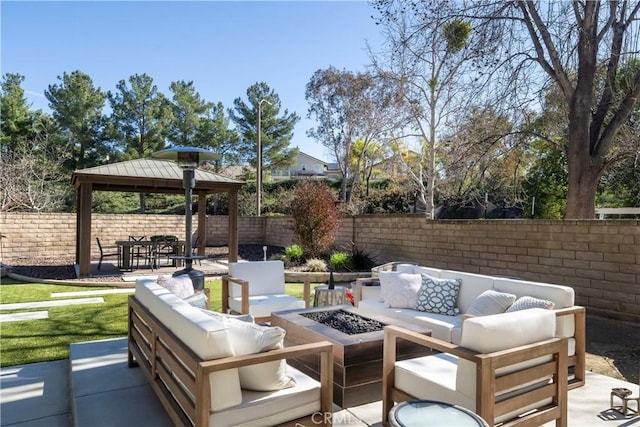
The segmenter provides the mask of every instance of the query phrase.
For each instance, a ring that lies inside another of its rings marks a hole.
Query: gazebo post
[[[206,238],[206,230],[207,218],[206,211],[207,193],[198,193],[198,221],[197,240],[200,244],[197,249],[198,249],[198,255],[205,256]]]
[[[91,270],[91,225],[92,191],[92,183],[84,183],[79,186],[77,194],[78,199],[77,204],[78,208],[77,213],[77,226],[76,247],[77,249],[76,258],[79,265],[79,273],[80,277],[89,277]]]
[[[228,192],[229,201],[228,204],[228,254],[228,262],[237,262],[238,258],[238,193],[236,189]]]

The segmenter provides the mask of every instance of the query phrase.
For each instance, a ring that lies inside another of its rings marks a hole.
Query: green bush
[[[275,261],[278,260],[283,262],[286,268],[287,267],[291,265],[291,264],[290,260],[287,258],[286,254],[282,253],[277,253],[279,254],[274,254],[269,257],[269,260]]]
[[[325,261],[321,259],[316,258],[312,258],[312,259],[307,260],[306,265],[307,270],[313,272],[326,272],[327,270],[327,265]]]
[[[351,270],[351,263],[350,256],[347,252],[343,252],[339,251],[340,252],[335,252],[330,256],[329,263],[331,270],[336,271],[347,271]]]
[[[285,248],[285,256],[291,263],[295,264],[300,263],[304,261],[304,251],[300,245],[294,244]]]

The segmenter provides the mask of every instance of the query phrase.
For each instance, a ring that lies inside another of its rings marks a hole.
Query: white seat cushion
[[[257,318],[271,316],[271,312],[293,309],[301,309],[305,308],[305,304],[303,300],[297,298],[286,294],[270,294],[266,295],[254,296],[249,297],[249,314]],[[229,297],[229,307],[236,312],[241,313],[242,307],[241,296]]]
[[[419,399],[439,400],[469,408],[476,405],[472,399],[456,391],[456,374],[458,362],[458,357],[448,354],[443,353],[435,355],[395,362],[395,387]]]
[[[287,364],[287,375],[294,377],[296,385],[292,387],[270,392],[261,392],[242,390],[242,404],[228,409],[210,414],[209,425],[216,426],[268,427],[306,416],[320,410],[320,383],[316,381]]]
[[[393,308],[387,308],[384,303],[377,300],[364,300],[360,302],[359,308],[366,313],[377,314],[396,319],[430,329],[432,331],[431,336],[451,343],[454,336],[459,336],[459,331],[462,321],[461,315],[453,316],[423,312],[411,309]]]

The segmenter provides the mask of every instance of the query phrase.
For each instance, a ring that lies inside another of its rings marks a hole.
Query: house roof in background
[[[306,157],[319,163],[321,163],[325,165],[326,166],[327,164],[328,163],[320,159],[316,158],[301,151],[299,151],[298,154]]]

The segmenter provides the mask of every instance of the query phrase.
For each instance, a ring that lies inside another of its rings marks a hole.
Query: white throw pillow
[[[442,279],[433,277],[426,274],[421,274],[421,287],[419,291],[414,309],[420,311],[446,315],[451,316],[459,315],[459,309],[457,306],[457,300],[462,280],[460,279]]]
[[[235,354],[240,355],[255,354],[270,350],[282,348],[286,331],[279,327],[264,326],[235,319],[227,318],[231,339]],[[261,391],[272,391],[295,386],[294,378],[286,375],[286,360],[283,359],[239,368],[240,385],[243,389]]]
[[[189,275],[185,274],[177,276],[165,275],[161,275],[156,279],[157,284],[165,288],[180,298],[184,299],[191,296],[195,293],[192,281]]]
[[[200,291],[184,299],[184,301],[197,308],[204,309],[206,309],[208,299],[206,295],[203,291]]]
[[[553,309],[555,305],[555,303],[551,301],[537,298],[529,296],[524,296],[517,299],[505,312],[511,312],[534,308]]]
[[[385,307],[402,308],[407,308],[414,309],[416,304],[418,293],[422,285],[422,278],[420,274],[392,272],[386,272],[382,271],[379,274],[381,289],[381,295],[383,299]]]
[[[500,292],[493,290],[487,290],[482,293],[476,298],[468,309],[467,313],[476,316],[483,316],[504,313],[516,300],[516,295],[507,293]]]

